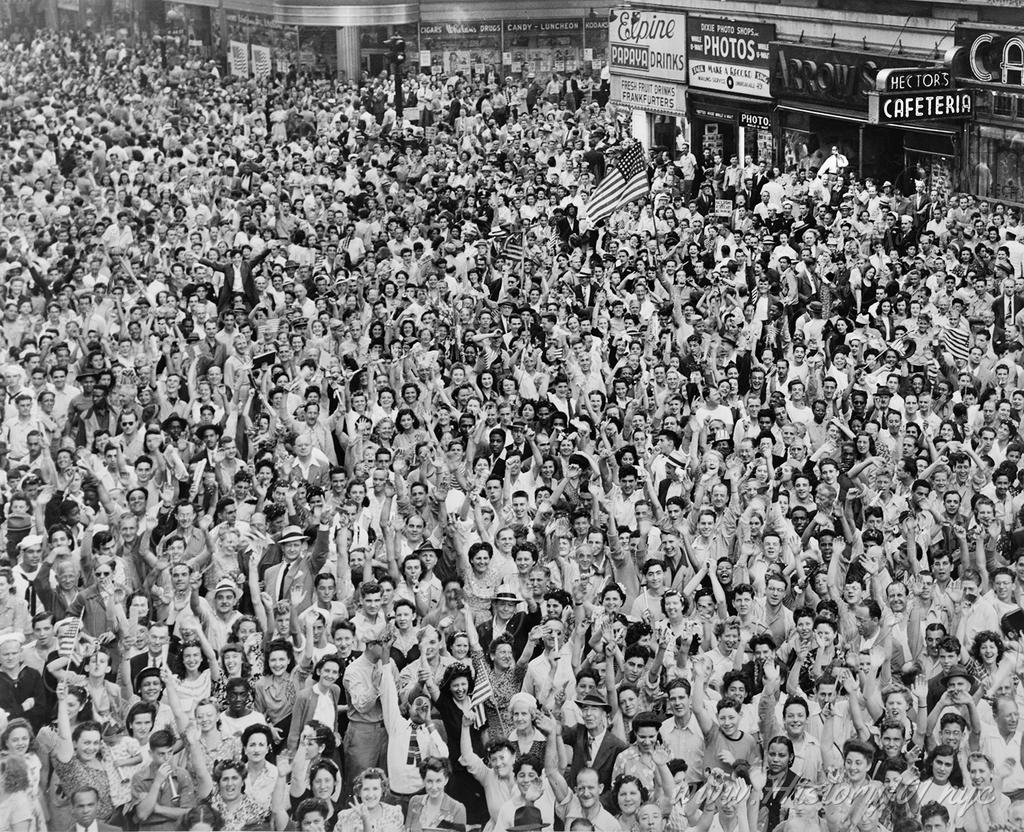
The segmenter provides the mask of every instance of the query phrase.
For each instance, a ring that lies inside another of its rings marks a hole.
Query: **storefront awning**
[[[839,108],[834,108],[823,105],[811,105],[796,103],[779,102],[777,109],[780,111],[800,113],[818,117],[866,124],[867,113],[859,113]]]
[[[778,110],[861,124],[867,127],[875,127],[875,125],[868,125],[866,121],[866,113],[863,114],[840,108],[834,108],[823,105],[808,105],[791,102],[779,102]],[[959,135],[960,129],[949,124],[920,122],[912,124],[888,124],[881,127],[892,128],[913,132],[945,135],[950,137]]]

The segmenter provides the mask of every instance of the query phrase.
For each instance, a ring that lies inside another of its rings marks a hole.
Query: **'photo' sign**
[[[775,25],[771,24],[689,16],[687,23],[687,38],[689,81],[691,87],[757,97],[771,98],[769,81],[770,43],[775,37]]]
[[[680,14],[626,9],[611,11],[609,26],[609,67],[612,75],[624,75],[677,83],[686,83],[686,15]]]

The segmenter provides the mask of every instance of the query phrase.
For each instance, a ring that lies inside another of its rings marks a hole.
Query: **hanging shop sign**
[[[955,74],[959,77],[979,82],[1000,84],[1018,89],[1024,87],[1024,30],[993,30],[975,26],[956,26],[955,42],[962,48],[957,55],[953,65]]]
[[[867,93],[875,89],[877,76],[882,69],[907,67],[908,61],[905,57],[839,50],[775,41],[770,46],[771,90],[773,97],[844,107],[864,111],[867,105]]]
[[[933,90],[908,93],[893,93],[871,92],[868,97],[868,124],[897,124],[931,120],[940,120],[949,121],[970,119],[974,112],[974,102],[973,93],[968,90]]]
[[[897,93],[928,90],[947,90],[953,88],[953,75],[949,68],[899,68],[882,70],[876,75],[875,87],[878,92],[889,93]]]
[[[631,76],[678,83],[686,83],[686,16],[682,14],[627,9],[612,11],[609,20],[609,65],[611,74]]]
[[[769,76],[770,42],[776,38],[775,25],[692,16],[687,17],[687,40],[689,83],[691,87],[767,98],[771,96]]]

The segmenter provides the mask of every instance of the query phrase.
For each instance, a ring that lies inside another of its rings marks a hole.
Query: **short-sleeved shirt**
[[[716,723],[705,736],[706,746],[702,770],[709,768],[722,767],[722,763],[718,760],[719,754],[723,749],[729,751],[735,760],[747,760],[753,769],[761,766],[761,753],[757,742],[751,734],[746,732],[741,732],[737,738],[729,738],[721,730]]]
[[[196,802],[195,788],[191,775],[183,768],[175,767],[170,777],[161,784],[156,801],[156,805],[179,808],[192,808]],[[152,764],[134,773],[131,783],[131,803],[136,807],[149,792],[154,782],[156,769]],[[180,819],[166,817],[155,810],[146,820],[138,820],[140,830],[173,830],[181,826]]]

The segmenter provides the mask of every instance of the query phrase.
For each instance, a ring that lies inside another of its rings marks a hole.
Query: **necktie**
[[[284,600],[288,577],[288,573],[290,569],[291,563],[285,562],[281,571],[277,596],[278,600]]]
[[[419,767],[421,756],[417,735],[418,731],[418,727],[414,725],[411,729],[409,739],[409,744],[407,756],[407,765]]]
[[[36,615],[37,609],[37,597],[33,579],[26,576],[23,571],[22,576],[27,581],[27,588],[24,596],[28,606],[30,616]]]
[[[595,742],[595,738],[587,731],[586,738],[586,749],[587,755],[586,757],[588,765],[592,764],[594,756],[595,750],[594,746]]]

